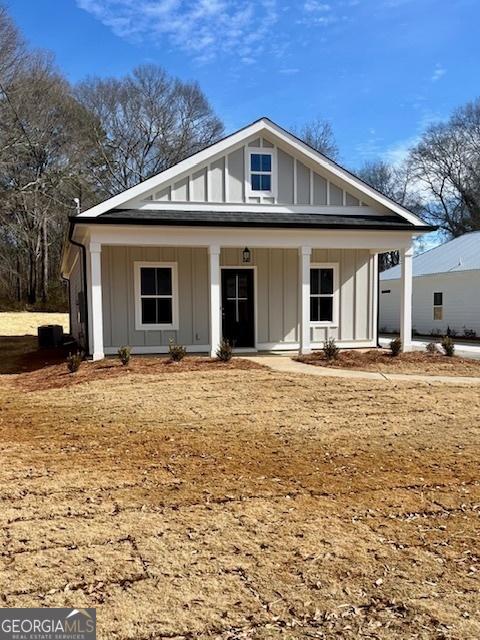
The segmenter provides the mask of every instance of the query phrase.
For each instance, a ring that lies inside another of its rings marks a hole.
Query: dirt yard
[[[42,370],[0,376],[0,606],[96,606],[100,639],[219,638],[223,640],[291,638],[468,639],[480,638],[479,551],[480,485],[478,455],[480,443],[480,399],[477,387],[344,380],[275,373],[265,369],[160,370],[150,374],[140,370],[41,391],[25,381]]]
[[[425,352],[418,352],[402,353],[395,357],[391,355],[390,351],[385,349],[373,349],[368,351],[360,350],[352,350],[340,351],[337,359],[328,361],[321,350],[311,354],[295,357],[294,359],[304,363],[319,366],[391,373],[430,375],[467,376],[480,377],[480,360],[467,359],[456,356],[448,357],[440,353],[432,354]]]

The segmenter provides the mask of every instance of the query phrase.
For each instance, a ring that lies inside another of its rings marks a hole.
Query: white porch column
[[[407,248],[400,250],[401,276],[401,297],[400,338],[402,342],[402,347],[403,351],[410,351],[412,347],[411,345],[412,339],[412,272],[413,246],[411,245]]]
[[[310,329],[310,265],[312,248],[303,246],[299,248],[299,309],[300,331],[299,341],[301,354],[307,354],[311,352]]]
[[[93,360],[99,360],[104,358],[103,333],[103,318],[102,295],[101,266],[101,244],[97,243],[90,243],[89,249],[90,259],[91,306],[91,330],[92,334],[90,339],[91,349]]]
[[[208,247],[209,259],[210,293],[210,353],[211,357],[215,357],[219,345],[221,340],[221,282],[220,259],[220,247],[216,245],[212,245]]]

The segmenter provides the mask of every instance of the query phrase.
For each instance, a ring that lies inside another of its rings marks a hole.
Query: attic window
[[[250,184],[252,192],[261,192],[272,193],[272,154],[268,153],[252,152],[250,155]]]

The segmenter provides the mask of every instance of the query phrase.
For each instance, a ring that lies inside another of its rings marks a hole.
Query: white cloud
[[[305,11],[309,13],[322,12],[326,12],[331,11],[331,7],[329,4],[321,2],[317,0],[306,0],[303,7]]]
[[[285,75],[294,75],[299,73],[301,69],[297,68],[283,68],[279,70],[279,73]]]
[[[431,81],[433,82],[437,82],[439,80],[445,75],[447,71],[446,70],[442,65],[437,63],[431,77]]]
[[[113,31],[117,36],[134,41],[147,39],[161,43],[165,39],[172,45],[184,51],[200,62],[208,62],[226,55],[234,55],[245,64],[253,63],[258,57],[273,41],[272,32],[277,19],[277,0],[160,0],[75,0],[78,6],[92,15]]]

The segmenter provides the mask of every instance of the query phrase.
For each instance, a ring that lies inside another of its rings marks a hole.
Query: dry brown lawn
[[[68,333],[69,329],[69,318],[68,313],[54,313],[32,312],[0,312],[0,336],[10,336],[37,335],[37,330],[38,326],[48,324],[55,324],[63,326],[64,332]]]
[[[480,377],[480,360],[467,359],[456,356],[448,357],[440,353],[434,354],[418,351],[406,353],[402,353],[395,357],[391,355],[390,351],[385,349],[373,349],[369,350],[350,350],[340,351],[337,359],[328,361],[321,350],[311,354],[299,356],[294,359],[304,363],[319,366],[391,373],[430,375],[465,376]]]
[[[0,606],[95,606],[101,639],[220,638],[224,640],[282,638],[469,639],[480,638],[479,547],[480,480],[478,459],[480,401],[478,387],[342,380],[276,373],[265,369],[157,369],[147,373],[141,367],[110,376],[85,378],[76,384],[41,389],[30,381],[44,372],[48,377],[57,365],[38,361],[36,370],[0,376]]]

